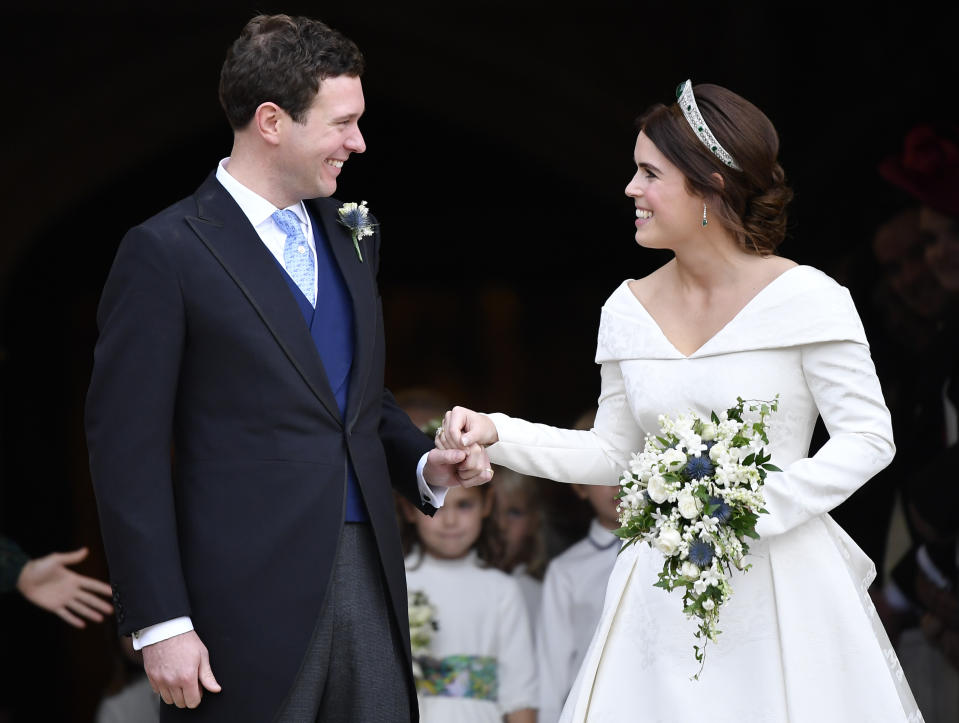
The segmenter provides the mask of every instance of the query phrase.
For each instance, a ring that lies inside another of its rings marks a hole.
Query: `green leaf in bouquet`
[[[762,464],[762,469],[772,472],[782,472],[783,470],[776,466],[770,463]]]
[[[629,539],[621,548],[618,554],[620,554],[633,545],[640,541],[642,539],[637,535]]]
[[[752,424],[753,431],[762,439],[767,445],[769,442],[765,429],[764,423],[760,422],[756,422]]]

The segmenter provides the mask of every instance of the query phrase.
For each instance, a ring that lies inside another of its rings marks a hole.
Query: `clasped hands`
[[[442,451],[447,454],[457,452],[464,453],[466,456],[461,466],[467,469],[459,474],[463,486],[472,486],[485,483],[494,475],[484,448],[498,441],[497,429],[488,416],[463,407],[457,406],[445,413],[441,426],[437,429],[435,439],[436,451]],[[483,468],[477,469],[481,463]]]
[[[437,449],[430,451],[423,476],[430,485],[471,487],[483,484],[492,479],[493,473],[485,447],[497,440],[495,427],[486,416],[462,407],[456,407],[445,413],[442,425],[438,428],[434,441]]]

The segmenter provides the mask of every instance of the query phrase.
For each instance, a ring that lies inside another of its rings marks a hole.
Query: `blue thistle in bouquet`
[[[746,572],[751,566],[742,562],[749,550],[748,539],[757,539],[756,522],[766,512],[762,489],[768,472],[780,471],[765,452],[768,442],[768,417],[778,409],[778,396],[771,402],[737,400],[737,404],[719,415],[713,412],[705,419],[693,414],[659,418],[660,434],[647,436],[643,451],[633,455],[620,480],[620,528],[614,532],[626,541],[622,550],[637,542],[645,542],[663,554],[665,563],[655,585],[668,592],[678,588],[683,590],[683,613],[699,620],[694,655],[701,668],[692,678],[697,679],[704,668],[707,643],[717,641],[719,612],[732,593],[730,578],[734,569]]]
[[[717,518],[721,524],[729,521],[732,511],[730,507],[721,497],[715,496],[710,496],[707,501],[705,513],[710,516]]]
[[[714,473],[714,467],[709,458],[700,454],[700,455],[689,458],[683,470],[684,476],[690,480],[699,480],[703,478],[708,477]]]
[[[701,569],[709,567],[714,557],[714,551],[712,545],[702,540],[696,540],[689,545],[688,560]]]

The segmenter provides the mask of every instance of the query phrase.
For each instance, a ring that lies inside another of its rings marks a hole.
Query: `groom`
[[[331,198],[345,162],[366,147],[357,123],[363,112],[362,56],[353,43],[319,21],[278,15],[252,18],[227,54],[220,79],[220,100],[235,134],[232,151],[194,194],[127,232],[101,296],[94,370],[87,402],[87,440],[120,633],[132,634],[153,687],[165,701],[163,721],[415,721],[418,717],[411,673],[405,578],[391,485],[429,515],[441,504],[447,486],[485,483],[492,474],[482,449],[439,451],[409,420],[383,385],[385,348],[380,298],[376,285],[381,235],[372,216],[369,237],[340,223],[339,202]]]

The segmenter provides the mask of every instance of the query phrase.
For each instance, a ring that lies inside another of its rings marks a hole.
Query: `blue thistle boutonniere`
[[[355,249],[361,262],[363,258],[359,245],[359,240],[374,233],[373,224],[369,220],[369,212],[365,200],[358,204],[354,202],[343,204],[338,210],[339,222],[350,229]]]

